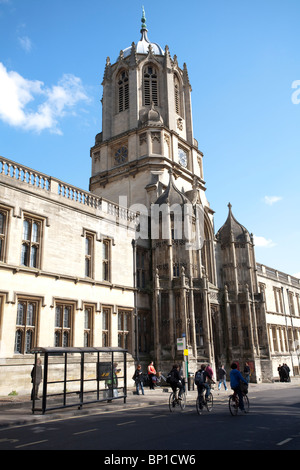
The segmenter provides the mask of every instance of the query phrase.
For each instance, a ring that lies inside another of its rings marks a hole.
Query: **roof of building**
[[[155,203],[156,205],[168,204],[171,206],[176,204],[180,205],[187,204],[191,204],[191,202],[176,186],[174,182],[172,171],[170,169],[169,174],[169,183],[167,187],[163,193],[159,196]]]
[[[251,238],[249,233],[247,229],[234,218],[232,211],[232,207],[230,203],[228,203],[229,213],[226,221],[222,227],[218,231],[216,236],[219,241],[223,244],[233,242],[231,241],[242,243],[248,242]]]

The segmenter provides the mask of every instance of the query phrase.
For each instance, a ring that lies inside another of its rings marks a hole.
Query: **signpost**
[[[185,338],[177,338],[177,350],[180,351],[184,351],[185,347]]]
[[[183,338],[177,338],[177,350],[179,351],[183,351],[184,355],[184,360],[185,364],[184,371],[186,386],[187,386],[188,382],[188,350],[186,347],[186,336],[183,332],[182,337]],[[186,392],[187,390],[187,388],[186,387]]]

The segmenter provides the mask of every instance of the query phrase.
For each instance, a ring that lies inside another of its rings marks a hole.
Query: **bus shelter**
[[[76,406],[80,409],[85,404],[123,399],[126,404],[127,390],[126,361],[127,350],[121,348],[105,347],[100,348],[94,347],[36,347],[31,351],[35,356],[34,366],[32,378],[33,390],[39,390],[41,394],[41,399],[34,393],[32,397],[32,413],[41,412],[43,414],[47,411]],[[42,381],[39,385],[40,377],[42,377]]]

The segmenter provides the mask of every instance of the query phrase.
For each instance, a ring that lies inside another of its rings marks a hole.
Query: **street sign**
[[[185,344],[184,338],[177,338],[177,350],[180,351],[184,351],[185,347],[185,346],[184,342]]]

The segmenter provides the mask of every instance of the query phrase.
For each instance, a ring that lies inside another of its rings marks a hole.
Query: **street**
[[[152,451],[162,456],[159,462],[148,462],[150,452],[142,452],[144,463],[167,463],[167,451],[178,457],[179,454],[191,459],[191,451],[208,450],[300,450],[300,408],[299,385],[283,384],[262,390],[258,385],[249,389],[250,410],[249,414],[232,417],[229,412],[228,403],[229,392],[214,390],[214,407],[211,413],[204,411],[200,417],[197,413],[195,406],[195,392],[189,393],[186,410],[170,413],[168,405],[169,394],[165,393],[157,404],[136,407],[129,409],[123,408],[115,411],[85,415],[70,415],[66,413],[65,418],[49,419],[45,422],[0,428],[0,450],[102,450],[103,459],[107,458],[107,463],[112,463],[121,453],[116,451],[127,451],[126,455],[131,455],[129,451]],[[139,462],[131,461],[132,465],[137,466]],[[197,463],[190,460],[190,464]]]

